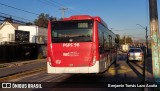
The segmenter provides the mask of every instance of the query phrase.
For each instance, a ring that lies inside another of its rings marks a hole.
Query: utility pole
[[[69,9],[67,8],[60,8],[59,10],[63,11],[62,12],[62,18],[66,17],[65,16],[65,11]]]
[[[125,35],[124,39],[125,37],[125,45],[126,43],[126,32]]]
[[[147,30],[148,32],[147,25],[145,31],[146,29],[146,55],[148,58],[148,39]]]
[[[146,55],[148,58],[148,36],[147,32],[148,30],[146,25],[146,28],[139,24],[135,24],[138,25],[144,29],[146,30]]]
[[[152,56],[152,67],[154,80],[157,82],[160,82],[160,41],[159,34],[158,19],[157,4],[157,0],[149,0],[149,4],[150,16],[150,30],[151,40]]]

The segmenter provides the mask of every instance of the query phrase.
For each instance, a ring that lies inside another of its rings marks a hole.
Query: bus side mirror
[[[117,36],[115,39],[115,43],[119,44],[117,43],[119,43],[119,38]]]
[[[118,34],[116,34],[115,38],[116,36],[115,41],[115,43],[119,44],[120,40],[120,35]]]

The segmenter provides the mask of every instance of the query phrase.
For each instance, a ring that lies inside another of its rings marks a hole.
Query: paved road
[[[21,77],[16,79],[10,80],[10,82],[53,82],[51,83],[46,84],[49,85],[49,88],[43,89],[29,89],[25,91],[31,90],[34,91],[54,91],[74,91],[72,90],[81,91],[83,90],[88,91],[111,91],[142,91],[145,89],[141,88],[106,88],[103,86],[107,86],[109,82],[110,83],[113,84],[119,82],[123,82],[128,83],[126,82],[138,83],[143,82],[143,63],[141,62],[131,62],[127,63],[126,60],[126,54],[124,53],[120,53],[118,56],[118,61],[109,68],[109,70],[102,74],[47,74],[47,72],[45,71],[34,74],[29,75]],[[150,69],[151,67],[150,61],[151,61],[149,57],[147,61],[148,64],[146,65],[148,66],[146,70],[147,72],[148,79],[151,79],[151,73],[152,73]],[[20,90],[18,89],[16,89],[16,91]],[[87,89],[85,88],[86,86],[87,88]],[[5,91],[4,88],[3,91]]]
[[[33,63],[31,59],[30,64],[28,60],[28,65],[27,63],[25,64],[19,63],[15,63],[13,64],[18,64],[12,67],[10,67],[0,68],[0,78],[3,77],[14,74],[26,71],[32,70],[38,68],[47,66],[46,65],[46,59],[41,59],[39,60],[32,60],[34,61]]]

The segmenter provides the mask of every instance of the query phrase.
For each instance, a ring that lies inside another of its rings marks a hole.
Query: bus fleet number
[[[79,43],[63,43],[63,47],[79,47],[80,46]]]

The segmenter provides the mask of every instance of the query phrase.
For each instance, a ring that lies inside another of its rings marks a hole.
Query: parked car
[[[127,62],[137,60],[142,62],[144,59],[144,54],[142,50],[140,49],[142,48],[130,48],[127,54]]]

